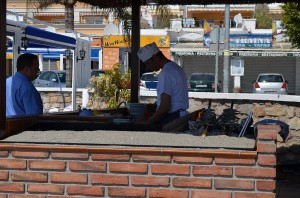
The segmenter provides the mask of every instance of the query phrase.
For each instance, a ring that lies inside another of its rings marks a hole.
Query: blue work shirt
[[[13,107],[12,100],[11,92],[12,82],[12,77],[10,77],[6,79],[6,116],[16,115],[16,114]]]
[[[12,77],[11,86],[11,98],[6,97],[6,101],[7,105],[11,107],[11,103],[12,104],[15,115],[39,115],[43,114],[43,105],[40,94],[39,93],[34,86],[30,79],[23,74],[19,72],[18,72]]]

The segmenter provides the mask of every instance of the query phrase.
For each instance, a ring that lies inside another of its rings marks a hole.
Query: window
[[[58,73],[58,77],[59,77],[61,83],[65,83],[66,81],[66,73]]]
[[[261,77],[260,75],[258,82],[283,82],[283,80],[282,76],[276,75],[262,75]]]
[[[45,72],[41,74],[40,79],[43,80],[50,81],[50,74],[52,73],[48,72]]]
[[[103,24],[104,22],[103,18],[101,17],[85,17],[85,23],[88,24]]]

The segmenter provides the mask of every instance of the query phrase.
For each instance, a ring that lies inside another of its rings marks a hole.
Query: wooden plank
[[[35,124],[38,123],[38,117],[36,116],[28,116],[24,117],[15,117],[7,118],[6,121],[6,129],[3,134],[2,132],[0,138],[1,139],[11,136],[24,131],[31,127]]]

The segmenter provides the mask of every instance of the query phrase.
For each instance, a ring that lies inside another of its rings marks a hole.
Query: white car
[[[36,87],[66,87],[66,71],[64,70],[54,70],[50,71],[42,71],[38,78],[33,81],[33,83],[35,86]]]
[[[259,74],[256,80],[256,81],[253,82],[253,93],[270,94],[288,94],[288,89],[287,82],[284,78],[282,74],[276,73],[262,73],[260,74]]]
[[[156,90],[157,88],[158,78],[158,74],[154,72],[147,72],[149,73],[145,73],[141,76],[140,81],[140,89],[143,90]]]

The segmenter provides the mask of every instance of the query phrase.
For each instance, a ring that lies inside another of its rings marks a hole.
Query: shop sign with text
[[[103,38],[104,47],[130,47],[131,45],[131,37],[129,36],[123,35],[119,35],[117,36],[113,35],[111,36],[104,36]],[[170,47],[170,37],[168,36],[141,36],[140,39],[140,47],[142,47],[150,43],[154,42],[156,43],[158,47]]]
[[[233,48],[272,48],[272,34],[254,34],[250,33],[248,34],[230,34],[230,47]]]

